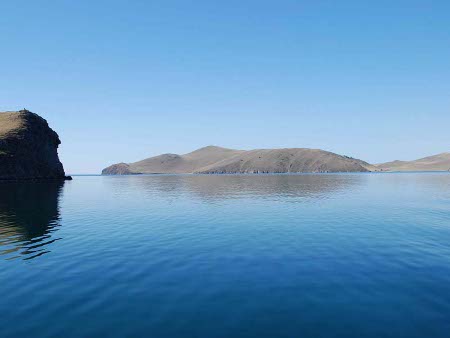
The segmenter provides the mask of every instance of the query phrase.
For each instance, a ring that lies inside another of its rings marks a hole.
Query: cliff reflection
[[[0,183],[0,255],[5,255],[7,259],[18,258],[31,259],[49,252],[49,245],[58,239],[54,234],[60,223],[60,217],[58,204],[60,194],[63,188],[64,182],[58,181],[49,181],[45,182]]]

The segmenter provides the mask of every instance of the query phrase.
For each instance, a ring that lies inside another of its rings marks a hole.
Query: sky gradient
[[[26,108],[45,117],[61,138],[60,156],[69,174],[98,173],[105,167],[116,162],[131,162],[162,153],[186,153],[202,146],[213,145],[239,149],[297,147],[319,148],[377,163],[399,159],[409,160],[450,150],[450,1],[308,1],[0,1],[0,64],[2,84],[0,88],[0,111]]]

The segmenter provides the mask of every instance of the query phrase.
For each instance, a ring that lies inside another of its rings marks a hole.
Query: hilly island
[[[208,146],[183,155],[173,154],[164,154],[132,163],[120,163],[109,166],[102,171],[102,175],[157,174],[185,174],[189,173],[204,174],[226,174],[249,173],[313,173],[336,172],[364,172],[379,171],[379,168],[361,160],[318,149],[296,148],[274,149],[239,150],[230,149],[214,146]]]

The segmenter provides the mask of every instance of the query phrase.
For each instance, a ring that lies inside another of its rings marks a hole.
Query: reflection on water
[[[0,255],[6,255],[8,259],[17,258],[31,259],[42,255],[50,251],[49,245],[58,239],[55,235],[60,219],[58,204],[59,196],[61,192],[64,182],[51,181],[47,182],[26,182],[22,183],[10,182],[0,184]]]
[[[119,178],[122,182],[112,180],[106,181],[110,184],[120,188],[130,188],[145,191],[153,195],[156,190],[163,196],[171,196],[189,195],[199,198],[205,202],[238,198],[276,198],[280,197],[287,198],[328,198],[341,191],[356,186],[364,181],[364,176],[336,175],[305,175],[178,175],[130,176],[125,179]]]

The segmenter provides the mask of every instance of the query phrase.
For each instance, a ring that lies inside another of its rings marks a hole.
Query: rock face
[[[364,172],[380,170],[364,161],[317,149],[294,148],[288,149],[262,149],[246,151],[229,149],[213,146],[209,146],[184,155],[170,154],[165,154],[128,164],[122,163],[113,165],[103,170],[102,175],[144,174],[161,173],[201,173],[205,174],[250,173],[285,173],[320,172]]]
[[[57,148],[61,142],[56,132],[49,127],[47,121],[39,116],[27,110],[15,112],[0,112],[0,180],[50,179],[70,179],[70,177],[66,177],[63,166],[58,157]]]
[[[447,152],[427,157],[412,161],[394,161],[381,164],[378,164],[377,167],[384,171],[450,171],[450,153]]]

